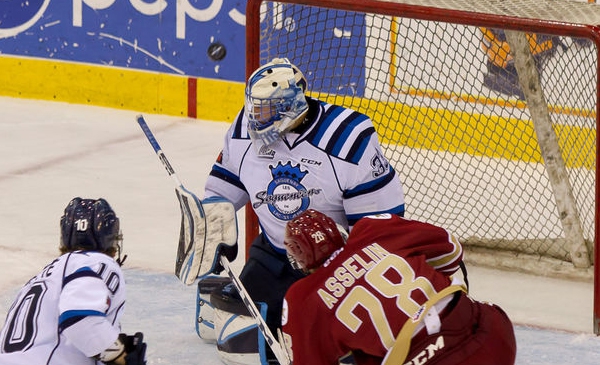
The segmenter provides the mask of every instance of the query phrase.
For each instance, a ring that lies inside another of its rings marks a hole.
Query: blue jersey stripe
[[[328,144],[326,150],[337,156],[339,156],[342,149],[348,140],[349,136],[358,125],[369,118],[365,115],[357,112],[353,112],[349,117],[345,119],[337,129],[333,137]]]
[[[336,119],[345,109],[345,108],[337,106],[331,106],[324,114],[321,119],[321,121],[317,130],[315,136],[313,140],[316,145],[320,145],[322,139],[326,132],[330,127],[331,125]]]
[[[390,209],[365,213],[351,215],[347,215],[347,218],[349,226],[353,226],[357,221],[366,216],[371,215],[387,213],[397,215],[403,218],[405,210],[405,205],[401,204]]]
[[[73,325],[86,317],[91,316],[97,316],[106,317],[105,313],[99,311],[91,310],[69,310],[71,311],[66,311],[61,314],[58,321],[59,323],[58,327],[60,332],[69,327]]]
[[[356,139],[347,156],[346,159],[352,163],[357,164],[360,160],[369,144],[370,137],[375,131],[374,127],[369,127],[360,133]]]
[[[369,144],[369,138],[376,131],[371,123],[366,123],[370,120],[368,116],[358,112],[353,111],[347,116],[343,118],[339,115],[349,110],[347,108],[335,105],[331,105],[321,102],[321,105],[325,108],[325,112],[320,116],[317,128],[311,132],[307,138],[311,143],[327,153],[331,155],[352,163],[357,164],[360,160]],[[353,132],[360,128],[364,122],[367,127],[356,136],[352,136]],[[347,155],[342,156],[341,151],[350,144]],[[333,129],[334,127],[336,132],[330,133],[329,140],[324,140],[326,134]]]
[[[242,122],[244,114],[243,109],[239,113],[234,123],[233,135],[232,136],[233,139],[248,139],[249,137],[247,130],[247,128],[241,128],[243,127],[243,123]]]
[[[101,277],[89,267],[82,267],[70,275],[65,277],[63,280],[62,287],[64,288],[65,285],[74,280],[83,277],[94,277],[100,279],[101,279]]]
[[[215,164],[212,168],[210,175],[226,182],[237,187],[238,188],[244,191],[246,191],[245,187],[241,181],[240,181],[239,177],[235,175],[227,170]]]
[[[387,174],[383,175],[377,179],[357,186],[353,189],[347,190],[343,193],[343,198],[347,199],[362,195],[371,193],[381,189],[392,181],[396,177],[396,173],[394,169],[390,166]]]

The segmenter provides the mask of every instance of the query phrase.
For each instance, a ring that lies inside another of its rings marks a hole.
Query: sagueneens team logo
[[[279,219],[284,220],[291,220],[298,214],[308,208],[311,196],[321,193],[321,189],[317,188],[306,189],[301,182],[308,173],[301,171],[299,165],[292,166],[290,162],[283,165],[280,161],[276,166],[270,166],[271,172],[273,179],[268,185],[267,190],[259,192],[255,197],[259,200],[253,204],[255,209],[266,203],[270,212]]]
[[[36,23],[43,15],[51,0],[9,0],[7,1],[0,1],[0,39],[14,36],[28,29]]]

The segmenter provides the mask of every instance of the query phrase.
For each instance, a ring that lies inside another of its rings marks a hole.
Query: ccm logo
[[[302,157],[301,162],[307,164],[320,166],[322,163],[319,161],[313,160],[311,159],[303,158]]]

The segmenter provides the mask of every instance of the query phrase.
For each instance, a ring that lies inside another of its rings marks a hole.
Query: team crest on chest
[[[279,219],[289,221],[309,207],[311,196],[322,193],[320,188],[313,188],[307,189],[301,182],[310,172],[301,170],[299,165],[292,166],[291,161],[284,164],[280,162],[275,166],[269,166],[271,170],[272,180],[268,185],[266,191],[262,191],[256,194],[257,201],[252,204],[255,209],[266,203],[270,212]]]

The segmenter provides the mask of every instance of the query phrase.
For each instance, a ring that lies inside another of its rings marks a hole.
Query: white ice
[[[59,218],[68,201],[75,196],[107,199],[121,218],[127,260],[124,267],[129,293],[122,329],[127,332],[143,331],[148,344],[148,364],[209,365],[221,364],[214,345],[206,344],[195,334],[195,286],[184,286],[173,274],[180,215],[173,184],[135,121],[136,112],[54,102],[0,97],[0,320],[4,317],[19,287],[57,255]],[[591,281],[581,282],[531,276],[479,267],[469,267],[470,292],[474,298],[494,302],[504,308],[515,324],[518,348],[517,364],[562,365],[566,364],[589,365],[600,363],[600,339],[594,335],[592,319],[593,285]],[[146,119],[183,184],[201,196],[205,179],[220,149],[227,123],[147,114]],[[243,256],[233,266],[238,272]],[[243,237],[242,214],[239,227]]]

